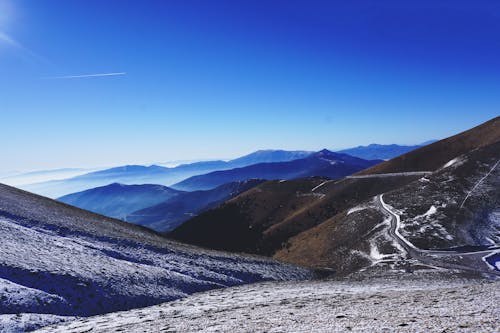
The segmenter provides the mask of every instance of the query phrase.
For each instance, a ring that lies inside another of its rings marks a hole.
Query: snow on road
[[[403,242],[409,247],[415,250],[420,250],[416,247],[410,242],[405,238],[403,237],[399,231],[400,225],[401,224],[400,215],[397,213],[395,211],[392,207],[385,203],[383,199],[383,194],[378,197],[382,206],[388,213],[392,215],[395,220],[395,225],[394,232],[399,239]]]

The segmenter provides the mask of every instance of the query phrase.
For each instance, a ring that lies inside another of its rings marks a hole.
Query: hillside
[[[455,157],[465,154],[472,150],[492,144],[500,140],[500,116],[493,119],[473,128],[445,139],[441,140],[380,164],[362,171],[358,174],[388,173],[414,171],[432,171],[436,170]]]
[[[126,221],[132,223],[137,224],[162,232],[167,232],[173,230],[185,221],[202,212],[215,207],[221,203],[246,191],[263,182],[263,180],[252,179],[247,181],[228,183],[211,190],[188,192],[182,192],[158,204],[136,211],[132,212],[126,216]]]
[[[163,186],[146,184],[142,185],[126,185],[114,183],[109,185],[67,195],[57,199],[57,200],[70,205],[114,218],[124,219],[132,212],[164,202],[183,193],[179,191]]]
[[[270,181],[262,184],[246,192],[216,208],[189,220],[168,235],[174,239],[211,248],[270,255],[283,246],[289,238],[294,236],[317,225],[350,207],[375,195],[407,183],[418,178],[402,176],[388,179],[375,178],[363,179],[347,179],[336,181],[320,178],[309,178],[284,181]],[[225,237],[226,233],[233,237]]]
[[[382,199],[378,197],[362,202],[357,206],[333,216],[317,226],[290,239],[286,245],[273,256],[284,261],[311,266],[329,266],[343,272],[349,272],[380,263],[392,267],[410,267],[428,263],[485,272],[493,270],[499,259],[496,249],[500,243],[498,236],[499,223],[497,216],[500,205],[500,196],[498,189],[500,178],[500,169],[497,164],[500,159],[500,142],[461,156],[447,166],[431,174],[385,194]],[[483,251],[460,256],[463,251]]]
[[[245,167],[221,171],[217,171],[202,175],[194,176],[171,186],[176,189],[189,191],[210,189],[226,183],[244,180],[254,178],[267,179],[271,180],[276,179],[289,179],[316,176],[335,178],[341,178],[379,163],[379,160],[372,161],[361,159],[344,154],[331,152],[325,149],[310,155],[306,158],[286,162],[266,163],[261,163],[252,165]]]
[[[313,332],[319,333],[370,332],[380,333],[395,332],[453,332],[470,333],[498,331],[498,309],[497,305],[500,283],[487,283],[483,280],[466,279],[463,275],[442,273],[408,274],[400,273],[369,279],[301,281],[280,283],[269,282],[199,293],[174,302],[145,308],[82,319],[42,329],[39,333],[128,332],[132,333],[181,332]],[[398,311],[387,311],[396,307]]]
[[[500,143],[485,144],[499,136],[500,129],[495,126],[498,118],[475,129],[424,147],[433,154],[438,149],[447,150],[441,145],[448,143],[450,152],[469,150],[466,154],[454,156],[444,162],[431,173],[411,173],[408,165],[401,169],[391,169],[392,175],[366,175],[365,172],[336,181],[314,178],[267,182],[228,201],[219,207],[193,218],[168,235],[176,239],[212,248],[263,254],[292,263],[314,267],[331,267],[341,275],[382,263],[393,268],[423,265],[443,265],[488,272],[495,264],[494,247],[499,245],[498,232],[498,211],[500,204],[497,163],[500,158]],[[460,259],[452,253],[461,249],[484,250],[483,255],[474,252]],[[419,160],[436,163],[437,159],[419,152]],[[426,258],[427,251],[446,251],[434,253],[439,259]],[[233,236],[229,239],[222,237],[226,232]],[[479,194],[475,202],[470,193]],[[383,164],[393,165],[391,160]]]
[[[7,291],[0,300],[0,323],[14,324],[30,328],[71,318],[71,316],[86,316],[147,306],[183,297],[194,292],[256,281],[298,279],[311,276],[307,270],[287,265],[268,259],[208,251],[170,241],[144,228],[101,216],[7,186],[0,184],[0,235],[3,240],[0,245],[0,287]]]

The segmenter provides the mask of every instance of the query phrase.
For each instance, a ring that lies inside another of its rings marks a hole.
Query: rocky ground
[[[401,272],[377,277],[371,271],[369,280],[360,276],[352,276],[347,280],[332,280],[289,282],[267,282],[199,293],[180,300],[146,308],[86,318],[42,329],[38,332],[250,332],[442,332],[498,332],[500,328],[498,320],[500,313],[497,302],[500,296],[500,282],[462,277],[442,271],[422,272],[410,274]]]

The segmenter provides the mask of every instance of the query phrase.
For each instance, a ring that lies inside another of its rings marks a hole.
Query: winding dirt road
[[[376,200],[379,210],[391,217],[389,234],[408,254],[412,258],[416,259],[425,264],[448,268],[479,272],[500,276],[500,271],[492,269],[489,266],[479,270],[477,267],[471,267],[464,265],[450,263],[439,260],[439,258],[452,257],[458,257],[460,258],[467,257],[471,258],[475,261],[481,262],[483,266],[487,265],[483,259],[483,258],[499,253],[500,247],[496,247],[485,250],[471,251],[443,250],[439,250],[419,249],[399,233],[400,221],[400,216],[391,209],[392,208],[383,201],[383,194],[377,196],[377,200]]]

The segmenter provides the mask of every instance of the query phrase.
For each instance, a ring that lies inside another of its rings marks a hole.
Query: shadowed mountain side
[[[415,180],[419,176],[398,176],[389,178],[344,179],[337,181],[331,181],[319,178],[309,178],[286,181],[270,181],[262,184],[240,195],[217,208],[206,212],[186,222],[168,235],[182,241],[211,248],[271,255],[277,250],[286,245],[288,239],[323,222],[350,207],[375,195],[398,187]]]
[[[168,240],[156,233],[145,228],[102,216],[33,194],[0,184],[0,280],[0,289],[6,291],[0,299],[1,314],[31,313],[41,317],[54,315],[65,316],[86,316],[152,305],[183,297],[195,292],[258,281],[295,279],[312,277],[309,271],[268,259],[206,250]]]
[[[59,201],[100,214],[114,218],[123,219],[129,214],[135,211],[158,204],[184,193],[164,186],[147,184],[141,185],[126,185],[115,183],[109,185],[71,194],[58,198]]]
[[[500,141],[500,116],[471,129],[450,137],[431,144],[410,152],[362,171],[358,174],[386,173],[416,171],[433,171],[441,167],[452,159],[460,155],[467,153],[473,149],[479,148]]]
[[[185,221],[208,209],[215,207],[221,203],[263,182],[263,180],[252,179],[246,181],[229,183],[220,186],[214,189],[205,191],[183,192],[159,204],[140,210],[133,212],[126,217],[126,221],[132,223],[142,225],[158,231],[171,231]]]

